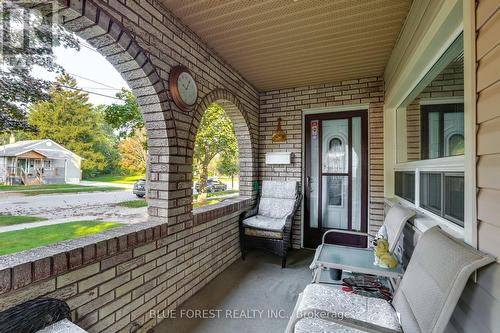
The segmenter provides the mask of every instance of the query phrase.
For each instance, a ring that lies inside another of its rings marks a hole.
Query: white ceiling
[[[159,0],[205,41],[213,49],[257,88],[261,91],[315,84],[383,74],[384,69],[411,4],[411,0],[213,0]]]

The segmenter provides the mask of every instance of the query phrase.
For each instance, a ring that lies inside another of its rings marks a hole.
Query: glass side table
[[[314,270],[313,278],[313,282],[317,283],[331,281],[327,269],[336,269],[359,273],[376,275],[396,279],[402,277],[404,271],[400,264],[394,268],[384,268],[374,264],[374,253],[372,249],[347,247],[346,246],[327,244],[322,244],[317,248],[313,262],[310,267]]]

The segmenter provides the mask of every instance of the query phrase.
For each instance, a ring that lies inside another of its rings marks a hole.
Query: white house
[[[49,139],[43,140],[31,140],[15,142],[0,147],[0,183],[34,185],[43,184],[66,183],[79,183],[81,179],[81,164],[82,158],[64,147]]]

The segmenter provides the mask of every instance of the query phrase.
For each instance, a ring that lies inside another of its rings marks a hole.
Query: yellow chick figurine
[[[375,252],[375,264],[385,268],[393,268],[397,266],[397,261],[395,257],[389,252],[389,244],[387,240],[385,239],[378,239],[376,243]]]

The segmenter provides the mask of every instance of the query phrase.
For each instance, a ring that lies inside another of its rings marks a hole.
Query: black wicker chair
[[[257,205],[249,211],[240,215],[240,243],[243,261],[248,249],[262,249],[274,253],[282,258],[282,268],[286,267],[287,254],[290,246],[291,232],[293,220],[302,198],[297,182],[268,181],[264,181],[263,184],[262,194],[258,198]],[[279,216],[281,210],[277,209],[277,213],[271,212],[272,218],[266,210],[277,207],[269,207],[269,201],[263,206],[263,200],[272,200],[271,204],[279,204],[280,199],[284,201],[286,206],[281,212],[285,216]],[[266,221],[262,226],[255,222],[258,217]],[[282,191],[270,191],[273,187]],[[253,223],[246,223],[253,217]],[[278,225],[272,226],[274,222]]]
[[[69,306],[63,301],[51,298],[37,298],[15,306],[4,311],[0,312],[0,333],[34,333],[60,321],[64,319],[71,321],[71,314]]]

